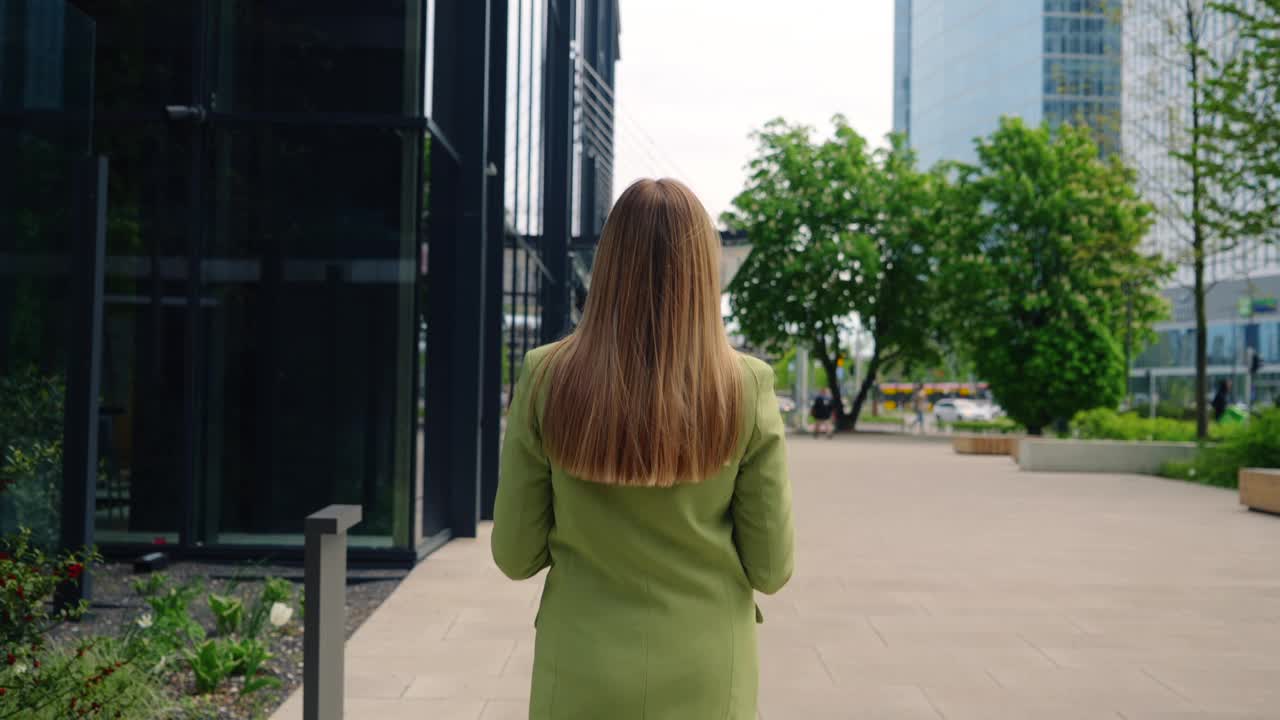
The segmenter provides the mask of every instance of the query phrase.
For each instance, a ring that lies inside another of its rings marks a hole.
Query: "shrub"
[[[881,425],[900,425],[904,423],[905,419],[902,415],[881,415],[877,416],[863,415],[856,421],[860,424]]]
[[[1245,424],[1222,430],[1221,442],[1203,448],[1192,465],[1165,467],[1170,476],[1220,487],[1238,488],[1238,471],[1245,467],[1280,468],[1280,409],[1271,409],[1254,415]]]
[[[0,490],[6,491],[0,506],[0,529],[8,533],[15,533],[21,526],[29,529],[29,541],[48,550],[57,546],[60,527],[63,449],[62,436],[64,416],[65,384],[60,377],[40,375],[35,368],[28,368],[0,378]]]
[[[991,421],[958,421],[948,424],[953,431],[985,434],[1005,434],[1022,433],[1026,430],[1014,420],[1006,418],[1003,418]]]
[[[1167,418],[1145,418],[1133,413],[1122,414],[1110,409],[1101,408],[1078,413],[1070,423],[1071,436],[1086,439],[1132,441],[1192,442],[1197,439],[1195,423]]]

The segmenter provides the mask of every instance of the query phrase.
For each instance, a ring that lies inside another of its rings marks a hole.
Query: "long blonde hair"
[[[599,243],[583,318],[577,329],[554,349],[540,373],[549,382],[541,425],[544,445],[551,460],[583,480],[613,485],[669,487],[678,483],[696,483],[717,473],[732,456],[739,441],[743,389],[741,365],[727,338],[721,315],[719,267],[720,238],[706,210],[689,188],[674,179],[638,180],[623,193],[608,217]]]

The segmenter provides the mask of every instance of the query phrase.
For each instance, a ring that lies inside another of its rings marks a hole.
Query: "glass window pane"
[[[88,152],[91,61],[84,49],[92,45],[93,26],[82,15],[59,0],[0,0],[0,193],[0,479],[0,532],[12,532],[21,526],[32,528],[34,542],[49,549],[60,542],[67,365],[69,353],[71,308],[68,271],[74,249],[79,248],[75,210],[80,189],[77,177]]]
[[[221,0],[220,7],[216,107],[222,112],[351,112],[416,115],[419,111],[421,50],[418,46],[419,14],[424,3],[402,0]]]
[[[409,466],[412,448],[414,307],[419,136],[388,130],[272,126],[218,130],[214,145],[213,210],[208,258],[203,262],[202,330],[206,338],[202,518],[209,542],[298,544],[304,516],[332,502],[363,505],[365,519],[354,531],[353,543],[373,546],[409,545]]]
[[[99,148],[110,160],[102,349],[99,451],[103,475],[97,501],[96,532],[100,542],[177,542],[180,527],[182,488],[187,481],[184,455],[186,419],[189,311],[187,258],[192,206],[189,190],[191,128],[161,123],[132,125],[104,125],[98,131]]]

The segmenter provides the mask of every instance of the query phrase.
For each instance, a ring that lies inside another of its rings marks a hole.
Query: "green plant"
[[[190,650],[186,651],[185,656],[195,677],[196,689],[198,693],[212,693],[236,668],[236,660],[224,640],[210,639],[200,643]]]
[[[949,302],[940,306],[974,362],[977,375],[989,382],[999,404],[1034,436],[1088,408],[1116,406],[1124,396],[1126,376],[1122,339],[1131,332],[1140,340],[1149,336],[1152,323],[1168,312],[1158,289],[1167,268],[1161,259],[1145,253],[1140,244],[1151,223],[1152,208],[1137,195],[1134,172],[1116,157],[1102,158],[1088,128],[1027,126],[1019,119],[1003,118],[994,133],[976,141],[976,164],[955,166],[957,205],[968,210],[952,213],[951,222],[939,228],[949,233],[954,248],[939,272]]]
[[[279,687],[282,683],[279,678],[262,673],[262,668],[273,656],[268,650],[265,644],[260,641],[252,639],[244,639],[235,645],[234,653],[238,661],[237,672],[244,675],[244,684],[240,694],[248,695],[263,689]]]
[[[238,631],[241,627],[245,616],[243,603],[239,598],[210,593],[208,597],[209,608],[214,616],[217,633],[221,636],[228,636]]]
[[[168,588],[165,592],[147,598],[147,602],[153,613],[151,620],[149,635],[159,648],[159,652],[177,652],[205,639],[205,630],[190,614],[190,602],[201,591],[198,583],[189,583],[181,586]]]
[[[858,424],[885,425],[902,425],[905,421],[905,417],[901,415],[881,415],[875,416],[863,414],[857,420]]]
[[[1280,409],[1270,409],[1254,415],[1243,425],[1219,429],[1220,442],[1202,448],[1185,479],[1219,487],[1238,488],[1238,473],[1241,468],[1251,467],[1270,468],[1280,468]]]
[[[24,528],[0,541],[4,549],[0,553],[0,648],[11,648],[10,654],[20,660],[28,652],[38,652],[45,644],[44,636],[52,626],[59,622],[80,617],[88,609],[85,602],[59,609],[53,608],[52,599],[59,588],[67,584],[77,584],[87,565],[100,558],[92,551],[49,555],[34,545],[31,530]]]
[[[272,607],[278,603],[289,605],[294,595],[294,589],[292,583],[284,579],[269,577],[265,581],[258,597],[255,601],[244,623],[242,635],[250,639],[256,639],[270,618]]]
[[[80,717],[111,718],[178,718],[178,712],[162,674],[152,672],[150,666],[142,660],[132,642],[116,638],[99,637],[82,643],[51,647],[38,667],[31,662],[24,662],[20,673],[14,671],[17,663],[0,672],[6,692],[0,699],[0,718],[18,720],[63,720]]]
[[[131,586],[134,592],[139,596],[145,598],[156,596],[166,589],[169,581],[168,576],[164,573],[152,573],[143,578],[136,579],[132,581]]]
[[[1007,418],[1002,418],[992,421],[957,421],[947,424],[951,429],[958,432],[963,432],[985,434],[1008,434],[1021,433],[1026,430],[1015,421]]]
[[[88,606],[84,602],[55,609],[52,599],[61,587],[79,582],[88,565],[100,559],[94,552],[46,554],[32,543],[30,531],[25,529],[0,541],[4,549],[0,553],[0,652],[5,661],[0,661],[0,715],[1,719],[46,720],[85,716],[112,717],[168,717],[163,680],[146,672],[145,644],[134,636],[126,639],[97,637],[75,644],[55,645],[48,640],[49,633],[57,624],[80,617]]]
[[[1107,408],[1099,408],[1078,413],[1072,420],[1070,427],[1070,435],[1083,439],[1134,441],[1188,442],[1196,441],[1196,422],[1159,417],[1153,419],[1133,413],[1121,413]],[[1216,435],[1219,428],[1213,428]]]
[[[47,549],[57,547],[60,529],[62,474],[62,425],[64,420],[65,384],[61,377],[41,375],[33,366],[0,377],[0,490],[6,491],[0,506],[0,528],[11,533],[21,527],[30,528],[30,542]]]
[[[928,362],[936,353],[936,337],[945,326],[935,309],[941,297],[935,279],[945,251],[941,226],[948,214],[946,175],[919,171],[914,153],[902,135],[891,135],[886,147],[875,147],[837,115],[830,139],[816,139],[811,128],[774,119],[756,133],[757,151],[749,166],[747,184],[722,219],[727,227],[747,232],[753,248],[728,287],[734,320],[745,337],[761,349],[780,351],[799,345],[808,348],[835,400],[837,426],[851,428],[872,388],[881,366],[899,361]],[[842,396],[840,360],[846,354],[842,344],[854,330],[870,334],[875,342],[848,413]]]

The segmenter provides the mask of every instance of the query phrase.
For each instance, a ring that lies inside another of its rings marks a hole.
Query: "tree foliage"
[[[1280,0],[1229,0],[1212,4],[1212,9],[1222,15],[1226,25],[1236,27],[1238,52],[1219,57],[1206,53],[1211,70],[1204,86],[1205,105],[1215,120],[1206,127],[1205,140],[1214,161],[1206,167],[1207,172],[1226,192],[1208,199],[1207,213],[1233,236],[1280,241]]]
[[[780,352],[800,342],[807,346],[823,369],[837,403],[838,423],[846,428],[851,424],[843,409],[837,371],[841,339],[852,334],[856,317],[874,338],[876,348],[854,403],[854,416],[874,382],[877,366],[903,356],[922,357],[927,354],[935,320],[929,312],[932,291],[929,279],[937,265],[936,236],[927,225],[934,217],[929,194],[941,179],[923,175],[915,169],[915,159],[901,138],[892,138],[889,148],[874,150],[842,117],[835,117],[833,137],[817,142],[810,128],[775,120],[757,134],[758,154],[750,164],[748,183],[723,219],[730,228],[745,230],[753,249],[730,285],[732,311],[744,336],[756,346]]]
[[[1217,36],[1217,30],[1231,25],[1210,0],[1126,0],[1123,22],[1126,32],[1134,39],[1126,59],[1144,66],[1139,80],[1125,86],[1125,92],[1146,117],[1129,125],[1135,130],[1126,151],[1141,153],[1152,146],[1171,161],[1144,172],[1142,191],[1156,203],[1157,231],[1164,249],[1190,281],[1196,327],[1195,355],[1197,428],[1200,439],[1208,438],[1207,267],[1216,259],[1227,255],[1246,239],[1242,222],[1232,217],[1235,211],[1258,207],[1263,198],[1241,178],[1242,162],[1232,157],[1231,140],[1218,134],[1223,119],[1208,89],[1219,68],[1234,64],[1241,58],[1242,45]]]
[[[1122,356],[1122,339],[1129,326],[1146,331],[1165,311],[1156,289],[1166,269],[1160,261],[1139,251],[1139,245],[1150,223],[1151,208],[1135,193],[1133,172],[1116,158],[1102,159],[1088,131],[1069,126],[1029,128],[1019,120],[1005,118],[991,136],[977,140],[977,164],[955,166],[956,184],[950,202],[952,222],[946,225],[954,255],[942,271],[949,295],[948,318],[969,350],[978,370],[1008,413],[1034,433],[1081,410],[1118,404],[1124,394],[1127,370]]]

